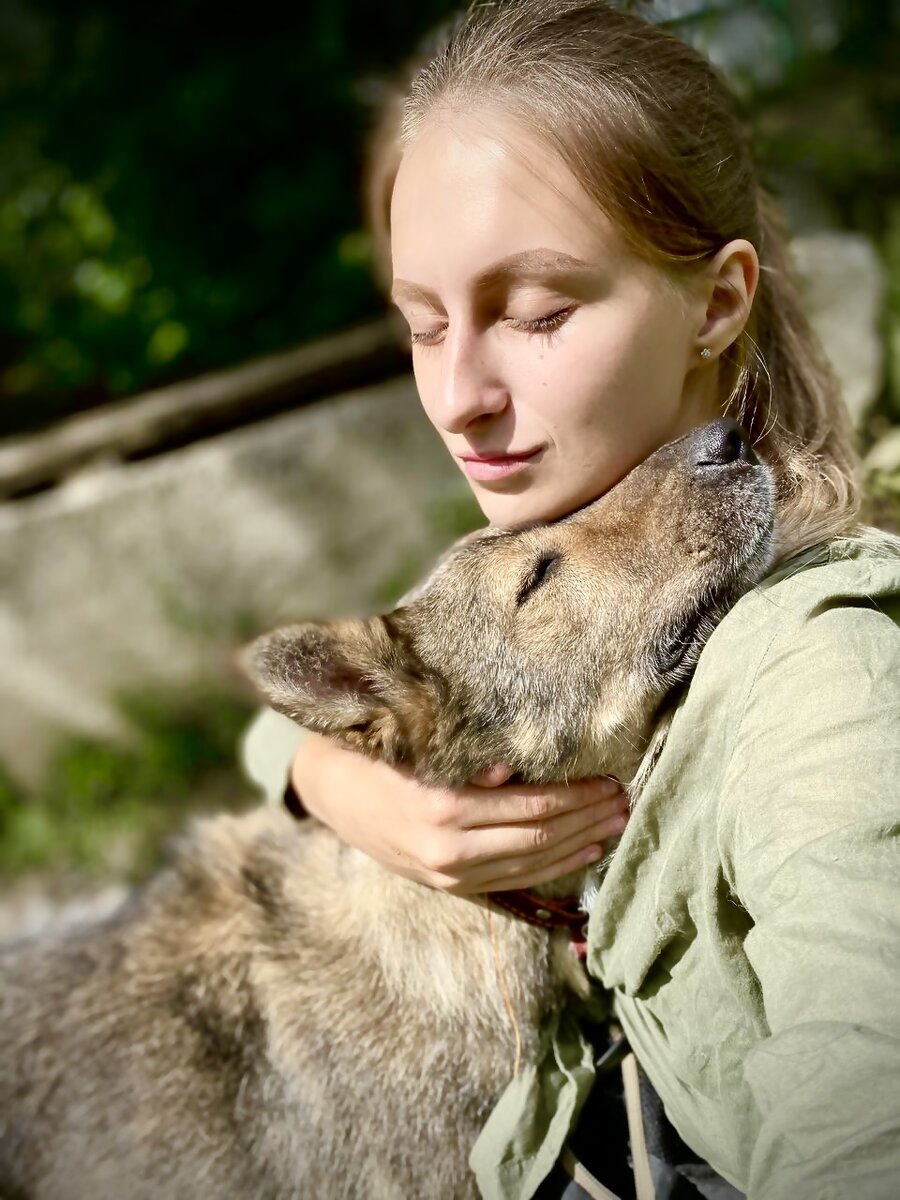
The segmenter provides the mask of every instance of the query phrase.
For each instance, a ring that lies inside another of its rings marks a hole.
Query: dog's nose
[[[759,461],[746,434],[740,425],[734,420],[722,418],[698,430],[693,448],[695,467],[704,467],[725,466],[740,461],[753,465],[758,465]]]

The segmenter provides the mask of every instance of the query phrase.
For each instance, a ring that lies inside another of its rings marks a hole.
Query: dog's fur
[[[9,948],[0,958],[0,1195],[10,1200],[385,1200],[396,1197],[447,1200],[476,1195],[466,1160],[477,1133],[512,1075],[513,1033],[498,981],[484,901],[436,892],[391,875],[312,821],[298,823],[274,807],[200,822],[180,845],[174,863],[105,924]],[[665,698],[691,668],[715,620],[763,573],[770,555],[773,496],[770,472],[745,453],[730,463],[721,448],[734,433],[719,423],[662,448],[598,502],[555,524],[476,535],[451,552],[409,604],[384,617],[291,626],[257,641],[247,655],[248,670],[274,705],[300,722],[391,763],[409,765],[423,781],[454,785],[501,761],[527,781],[565,780],[607,773],[631,782],[645,756]],[[565,938],[494,912],[495,944],[527,1060],[535,1055],[541,1023],[558,1009],[581,972]]]

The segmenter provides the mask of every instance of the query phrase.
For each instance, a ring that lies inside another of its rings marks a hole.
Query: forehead
[[[391,224],[392,256],[395,277],[436,286],[444,274],[455,277],[475,275],[488,261],[545,247],[589,261],[622,249],[620,236],[563,162],[539,140],[506,117],[446,114],[434,117],[404,152],[392,195]]]

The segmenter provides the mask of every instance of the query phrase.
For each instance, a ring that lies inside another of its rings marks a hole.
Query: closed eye
[[[530,334],[544,334],[551,335],[559,329],[574,312],[574,306],[568,306],[555,312],[530,320],[508,318],[507,323],[514,329]]]
[[[516,596],[516,606],[520,606],[535,592],[558,567],[562,560],[562,555],[558,552],[548,552],[543,554],[533,566],[524,580]]]

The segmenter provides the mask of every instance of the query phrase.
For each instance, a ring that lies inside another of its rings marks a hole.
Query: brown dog
[[[466,1162],[471,1146],[513,1070],[513,1036],[506,1004],[515,1012],[525,1058],[535,1054],[541,1022],[556,1011],[582,971],[565,938],[494,911],[493,949],[486,901],[459,899],[392,876],[317,824],[267,809],[200,822],[180,845],[174,863],[105,924],[7,949],[0,958],[0,1194],[8,1200],[453,1200],[476,1195]],[[375,619],[301,624],[261,638],[247,652],[249,672],[274,705],[300,722],[389,762],[409,765],[423,781],[458,784],[499,761],[530,782],[610,774],[633,782],[647,764],[664,699],[689,671],[715,621],[761,576],[769,562],[774,501],[771,473],[756,460],[736,425],[718,422],[661,449],[600,500],[562,521],[509,533],[485,531],[451,552],[407,606]],[[586,877],[561,882],[554,894],[587,884]],[[508,995],[500,995],[497,954]]]

